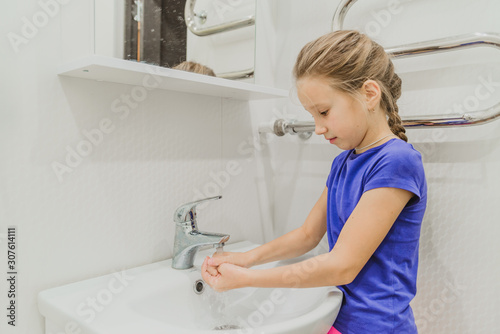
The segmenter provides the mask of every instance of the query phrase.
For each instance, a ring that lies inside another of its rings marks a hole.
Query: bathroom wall
[[[296,55],[304,43],[330,30],[330,23],[338,1],[316,0],[314,7],[304,0],[257,0],[256,83],[291,89],[291,99],[245,102],[162,91],[150,91],[145,99],[117,112],[112,104],[131,94],[132,86],[57,77],[57,67],[64,62],[95,52],[92,0],[58,1],[44,22],[41,5],[55,1],[8,2],[0,14],[3,36],[0,42],[2,61],[0,144],[2,159],[0,166],[0,248],[5,249],[6,226],[18,226],[18,321],[15,329],[0,321],[0,333],[42,334],[44,321],[37,311],[36,294],[41,290],[171,257],[173,240],[172,214],[179,204],[204,196],[223,194],[223,199],[200,210],[200,225],[204,230],[231,233],[231,243],[245,239],[260,243],[300,226],[323,189],[332,160],[340,151],[316,135],[306,141],[290,136],[257,135],[257,129],[274,118],[291,117],[310,119],[294,99],[291,69]],[[422,152],[429,184],[429,205],[422,229],[419,293],[413,305],[421,333],[475,332],[495,332],[495,301],[500,299],[499,271],[496,256],[500,252],[498,215],[495,210],[496,190],[500,185],[499,122],[465,129],[409,130],[410,141]],[[490,106],[498,101],[500,78],[496,50],[482,48],[447,55],[409,59],[396,63],[405,84],[399,107],[403,115],[452,112]],[[356,3],[346,18],[345,26],[365,29],[382,44],[387,46],[476,31],[500,31],[498,20],[493,19],[500,5],[489,1],[413,1]],[[88,136],[101,132],[103,138],[88,146]],[[28,22],[36,20],[39,27],[30,30]],[[228,178],[228,167],[239,166]],[[6,280],[0,280],[1,291],[6,291]],[[12,45],[12,33],[22,37]],[[84,152],[79,160],[73,152]],[[2,293],[0,304],[7,300]]]
[[[93,1],[44,1],[7,2],[0,14],[2,36],[0,40],[1,70],[0,175],[0,242],[3,273],[0,282],[2,313],[0,333],[44,334],[44,321],[37,308],[37,293],[42,290],[169,258],[172,253],[174,225],[172,221],[176,207],[193,199],[223,194],[223,199],[200,209],[198,214],[200,230],[230,233],[232,242],[244,239],[262,243],[265,233],[259,208],[261,197],[252,178],[255,162],[250,153],[238,153],[238,144],[248,151],[253,147],[253,131],[248,102],[159,90],[149,90],[145,98],[133,98],[133,86],[56,76],[57,68],[64,62],[94,53]],[[7,226],[17,226],[17,319],[15,328],[6,324],[7,282],[5,278]],[[228,168],[234,174],[227,178]]]
[[[496,202],[498,198],[497,190],[500,186],[500,121],[470,128],[408,130],[409,141],[422,153],[429,187],[428,206],[422,229],[417,297],[412,304],[420,333],[492,333],[498,331],[496,302],[500,297],[498,257],[500,246],[497,240],[500,228]],[[497,50],[483,47],[450,53],[395,61],[396,69],[403,80],[403,94],[399,102],[402,116],[433,114],[463,113],[493,106],[500,100],[500,64]],[[491,1],[459,1],[443,0],[393,1],[359,1],[353,5],[345,20],[344,28],[360,29],[386,47],[475,32],[500,32],[500,23],[495,15],[500,9],[500,3]],[[294,95],[291,71],[296,55],[305,43],[331,30],[331,21],[339,1],[315,1],[314,6],[303,0],[260,1],[260,18],[265,17],[258,23],[257,79],[291,90],[291,99],[281,105],[275,104],[275,109],[302,120],[312,120],[299,105]],[[323,189],[332,159],[340,152],[317,135],[305,142],[297,137],[287,136],[275,139],[261,156],[265,175],[273,180],[272,195],[273,233],[279,235],[300,225]],[[251,114],[254,119],[263,120],[259,114]]]

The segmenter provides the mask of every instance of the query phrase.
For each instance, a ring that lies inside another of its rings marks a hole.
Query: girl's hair
[[[328,79],[332,88],[340,90],[350,94],[355,97],[359,96],[359,90],[365,81],[370,79],[376,81],[380,86],[382,95],[380,104],[387,114],[388,124],[392,132],[403,140],[407,142],[406,132],[398,112],[397,100],[401,95],[401,79],[394,71],[393,63],[382,47],[365,35],[357,31],[349,30],[340,30],[325,35],[305,45],[299,53],[293,72],[296,80],[310,76],[318,76]]]
[[[210,68],[196,62],[189,61],[185,61],[171,68],[174,69],[181,70],[211,76],[216,76],[213,70]]]

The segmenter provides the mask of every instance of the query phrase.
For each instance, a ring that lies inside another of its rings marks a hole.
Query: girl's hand
[[[210,258],[206,257],[202,265],[201,270],[202,277],[206,283],[210,285],[215,291],[220,292],[243,287],[248,286],[250,279],[250,270],[230,263],[222,263],[217,268],[208,264]]]
[[[221,253],[214,253],[208,262],[208,265],[215,267],[217,267],[223,263],[228,263],[236,265],[242,267],[247,268],[251,266],[251,262],[247,253],[235,252],[223,252]]]

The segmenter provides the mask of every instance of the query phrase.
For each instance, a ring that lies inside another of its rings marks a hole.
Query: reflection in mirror
[[[189,61],[185,61],[173,67],[173,69],[181,70],[196,73],[212,76],[216,76],[212,69],[198,63]]]
[[[95,53],[101,55],[207,74],[210,72],[199,70],[207,67],[218,77],[243,80],[253,82],[255,47],[255,0],[95,0]]]

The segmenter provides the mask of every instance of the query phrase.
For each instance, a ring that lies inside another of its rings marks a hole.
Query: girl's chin
[[[332,141],[334,142],[330,141],[331,144],[336,146],[340,149],[345,150],[350,150],[355,148],[350,145],[345,143],[343,143],[336,138]]]
[[[342,147],[337,145],[337,147],[338,147],[343,150],[346,151],[354,150],[355,148],[356,147],[348,146],[344,146]],[[355,151],[354,153],[356,153]]]

